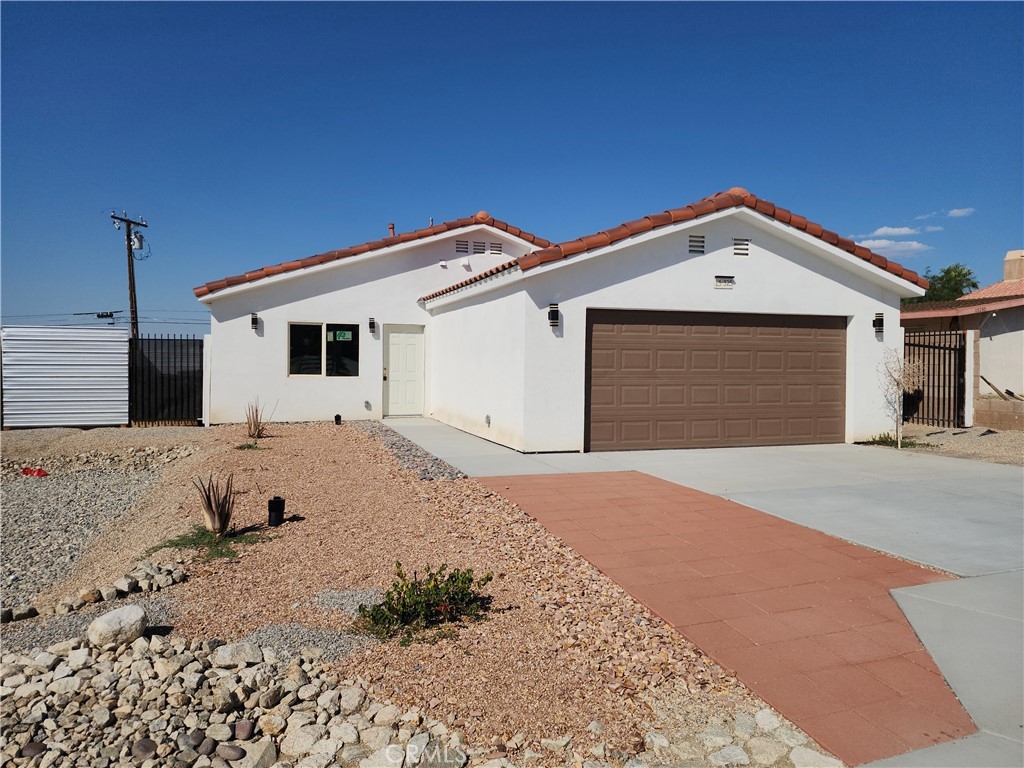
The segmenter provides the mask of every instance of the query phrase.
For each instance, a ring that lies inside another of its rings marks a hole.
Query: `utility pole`
[[[125,225],[126,244],[130,310],[130,339],[138,338],[138,321],[135,284],[132,233],[132,227],[149,227],[144,219],[134,220],[128,217],[126,212],[122,212],[122,216],[117,216],[113,210],[111,216],[115,223],[115,228],[120,229],[121,223]]]

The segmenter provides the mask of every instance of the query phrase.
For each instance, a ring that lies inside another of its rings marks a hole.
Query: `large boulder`
[[[95,619],[88,627],[87,634],[89,641],[93,646],[100,647],[108,645],[122,645],[131,643],[141,636],[146,628],[148,623],[145,611],[137,605],[128,605],[102,615]]]

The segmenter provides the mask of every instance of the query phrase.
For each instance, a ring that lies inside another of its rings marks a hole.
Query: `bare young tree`
[[[902,449],[904,394],[915,391],[923,381],[924,368],[920,361],[906,360],[898,349],[887,347],[884,351],[882,360],[879,365],[878,369],[887,411],[894,420],[897,448]]]

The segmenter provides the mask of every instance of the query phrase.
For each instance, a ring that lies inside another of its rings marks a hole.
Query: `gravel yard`
[[[1014,430],[991,430],[984,427],[974,427],[962,429],[944,428],[915,424],[907,424],[904,428],[904,436],[915,441],[918,445],[907,450],[924,453],[933,453],[960,458],[965,458],[1011,465],[1024,466],[1024,431]]]
[[[188,563],[189,580],[148,601],[157,623],[167,622],[185,642],[249,639],[287,659],[312,646],[344,678],[366,680],[367,693],[456,727],[469,744],[519,743],[541,749],[541,739],[569,736],[576,755],[655,754],[646,732],[659,729],[672,735],[672,760],[703,765],[713,751],[745,745],[754,713],[763,712],[766,704],[513,504],[473,481],[375,421],[358,423],[274,425],[257,450],[235,450],[246,439],[239,425],[202,430],[98,430],[4,439],[4,461],[73,456],[68,468],[44,478],[22,478],[12,465],[4,475],[4,543],[25,539],[42,509],[66,497],[56,492],[77,473],[113,473],[124,482],[116,510],[92,518],[90,545],[67,549],[52,532],[37,541],[59,541],[49,552],[72,566],[53,576],[38,599],[44,601],[120,575],[149,548],[178,534],[200,519],[198,496],[189,481],[199,473],[233,474],[237,495],[235,525],[261,535],[259,542],[237,545],[238,557]],[[351,617],[361,602],[375,602],[392,581],[397,560],[409,570],[446,564],[496,576],[486,590],[494,599],[489,619],[461,626],[454,635],[435,643],[380,643],[350,632]],[[104,606],[67,616],[28,620],[4,627],[4,649],[50,644],[78,631]],[[9,528],[8,487],[43,493],[33,502],[19,502],[20,518]],[[267,499],[275,495],[286,498],[286,523],[278,528],[266,528]],[[91,454],[120,456],[121,469],[71,468],[75,460],[95,467]],[[190,448],[168,460],[139,460],[134,452],[146,446],[163,450]],[[80,517],[92,497],[70,494],[63,508]],[[807,739],[780,719],[784,741],[791,748]],[[182,550],[162,549],[153,558],[181,558]],[[779,755],[771,764],[789,766],[785,748]]]

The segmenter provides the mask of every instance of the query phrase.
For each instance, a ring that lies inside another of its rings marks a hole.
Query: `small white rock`
[[[790,754],[790,758],[795,768],[843,768],[843,763],[836,759],[819,753],[813,750],[800,746],[796,746]]]

